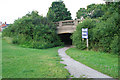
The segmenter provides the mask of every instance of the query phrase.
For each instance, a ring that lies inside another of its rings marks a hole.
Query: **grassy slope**
[[[0,32],[0,38],[2,36],[2,32]]]
[[[3,40],[2,49],[3,47],[2,51],[3,57],[2,55],[3,59],[3,78],[64,78],[69,76],[68,70],[64,69],[64,65],[60,63],[60,57],[59,57],[57,52],[60,47],[53,48],[41,50],[42,49],[35,49],[25,48],[19,47],[11,44],[5,43],[7,42]]]
[[[78,61],[92,68],[97,70],[110,76],[116,78],[118,77],[118,56],[116,55],[103,53],[99,52],[89,51],[82,51],[78,49],[74,48],[72,48],[66,51],[66,52],[69,56]]]

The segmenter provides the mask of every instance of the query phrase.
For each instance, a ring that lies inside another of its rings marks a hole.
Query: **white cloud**
[[[46,16],[48,10],[51,5],[52,2],[56,0],[1,0],[0,9],[0,21],[4,22],[6,21],[8,23],[13,23],[15,19],[19,19],[18,18],[23,16],[29,12],[34,11],[32,10],[36,10],[38,11],[40,15]],[[63,0],[66,6],[71,13],[73,18],[74,19],[76,15],[76,11],[77,12],[79,8],[84,7],[85,7],[90,4],[95,3],[104,3],[104,1],[102,0]]]

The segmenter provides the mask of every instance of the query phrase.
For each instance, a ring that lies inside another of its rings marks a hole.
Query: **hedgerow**
[[[34,11],[31,11],[33,12],[27,14],[21,18],[18,19],[6,29],[3,32],[3,36],[7,36],[13,38],[12,40],[14,41],[11,41],[15,44],[18,44],[25,47],[38,48],[48,48],[62,45],[63,44],[60,40],[56,32],[56,26],[50,21],[45,17],[41,16],[38,15],[38,12]]]

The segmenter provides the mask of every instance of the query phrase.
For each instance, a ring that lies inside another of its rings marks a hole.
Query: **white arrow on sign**
[[[87,33],[88,29],[89,28],[82,28],[82,32],[86,31]]]
[[[84,38],[88,39],[88,28],[82,28],[82,38]]]

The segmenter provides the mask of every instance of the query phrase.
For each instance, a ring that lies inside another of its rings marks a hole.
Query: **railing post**
[[[59,26],[62,26],[62,21],[59,21]]]
[[[75,26],[79,23],[78,22],[77,20],[74,20],[74,24]]]

